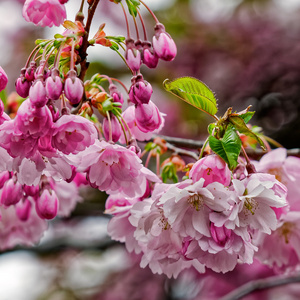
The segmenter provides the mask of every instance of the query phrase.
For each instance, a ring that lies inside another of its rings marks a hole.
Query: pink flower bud
[[[226,243],[231,236],[232,232],[229,228],[228,230],[225,226],[220,227],[216,227],[213,222],[212,224],[211,222],[210,230],[212,237],[215,242],[222,247],[224,247]]]
[[[139,70],[141,65],[141,55],[139,51],[135,45],[133,40],[132,39],[128,39],[127,41],[126,39],[126,44],[127,48],[125,54],[125,58],[128,65],[131,69],[131,70],[135,72]]]
[[[142,60],[145,65],[150,68],[156,68],[159,59],[155,52],[151,48],[151,43],[149,42],[144,42],[143,47],[143,51]]]
[[[177,53],[177,50],[176,45],[174,41],[169,34],[165,32],[165,28],[163,24],[159,23],[157,23],[154,29],[155,29],[155,35],[153,38],[153,47],[155,52],[159,58],[164,60],[167,61],[172,61],[175,57]]]
[[[25,76],[27,81],[29,81],[29,82],[34,80],[35,79],[36,63],[35,61],[31,61],[30,66],[26,69]]]
[[[0,65],[0,91],[1,91],[5,89],[8,82],[8,79],[6,74],[2,67]]]
[[[122,104],[124,103],[123,95],[118,91],[116,86],[114,84],[110,84],[109,88],[110,94],[113,99],[113,102],[118,102]]]
[[[24,98],[26,98],[28,97],[31,84],[26,80],[25,75],[26,70],[24,67],[21,71],[20,77],[16,80],[15,84],[16,90],[19,95]]]
[[[159,128],[162,122],[161,116],[159,111],[155,104],[151,101],[150,100],[148,104],[140,104],[136,106],[135,113],[136,122],[138,127],[142,132],[146,132],[153,131]]]
[[[115,115],[111,114],[110,118],[111,120],[111,121],[112,141],[116,143],[119,139],[122,133],[121,125]],[[109,140],[109,122],[107,118],[104,118],[103,123],[103,129],[104,137],[107,139],[105,140]]]
[[[5,205],[6,206],[14,205],[19,202],[22,198],[22,187],[20,183],[16,182],[15,183],[12,178],[7,181],[6,182],[3,187],[1,197],[1,203]]]
[[[60,95],[62,94],[63,86],[61,79],[59,76],[59,72],[57,69],[53,69],[51,72],[51,76],[50,76],[46,79],[45,84],[46,91],[48,98],[52,100],[56,100],[59,99]]]
[[[59,0],[60,3],[63,4],[67,3],[69,0]]]
[[[195,163],[189,173],[189,177],[195,182],[199,181],[203,177],[205,181],[204,183],[204,187],[211,183],[215,182],[219,182],[225,186],[229,186],[231,182],[231,173],[229,169],[227,164],[219,156],[215,155],[210,155],[200,159],[200,160]]]
[[[143,79],[143,77],[140,73],[138,76],[132,78],[132,83],[129,94],[129,97],[132,103],[136,105],[139,104],[148,104],[150,100],[153,90],[151,84]]]
[[[36,203],[36,210],[39,216],[43,219],[52,219],[57,215],[58,207],[58,200],[56,194],[52,189],[51,192],[47,189],[45,189],[37,200]]]
[[[45,87],[43,81],[38,79],[31,87],[29,91],[29,98],[32,105],[38,108],[45,106],[48,100]]]
[[[75,75],[77,75],[75,71],[74,70],[70,70],[68,73],[68,77],[65,81],[64,90],[65,95],[70,102],[74,105],[78,104],[81,100],[83,96],[84,91],[84,87],[83,82]]]
[[[21,221],[27,221],[30,215],[31,207],[31,202],[27,199],[23,200],[25,201],[20,201],[20,202],[16,204],[16,214]]]

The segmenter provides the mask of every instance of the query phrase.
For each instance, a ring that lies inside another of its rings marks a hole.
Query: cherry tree
[[[110,216],[107,231],[112,239],[125,244],[126,250],[138,258],[141,268],[149,267],[154,274],[163,274],[164,278],[175,279],[181,274],[192,274],[201,281],[217,284],[219,273],[258,272],[268,266],[272,276],[259,283],[261,289],[299,280],[300,244],[300,210],[299,201],[300,159],[273,140],[267,137],[257,127],[249,125],[254,114],[249,105],[239,112],[230,107],[224,113],[219,112],[215,93],[200,80],[189,76],[167,79],[163,83],[165,91],[186,102],[211,118],[205,142],[179,139],[158,135],[167,122],[166,114],[158,109],[151,84],[141,70],[146,67],[159,70],[161,60],[171,64],[177,54],[177,46],[168,31],[144,0],[105,0],[108,5],[121,7],[127,35],[110,35],[100,23],[96,32],[91,32],[91,24],[98,21],[95,15],[100,0],[83,0],[79,6],[75,20],[68,20],[65,6],[66,0],[26,0],[23,7],[23,17],[27,21],[43,27],[63,26],[65,31],[56,33],[53,38],[37,40],[15,83],[17,96],[13,107],[4,99],[0,103],[0,250],[5,251],[20,245],[34,247],[40,240],[48,226],[48,220],[70,216],[77,203],[84,201],[80,191],[84,186],[105,192],[107,196],[104,213]],[[120,80],[99,72],[88,77],[88,52],[91,46],[109,48],[128,68],[132,80],[129,86]],[[253,280],[253,285],[244,286],[225,296],[232,289],[222,286],[209,297],[204,288],[203,297],[237,299],[257,288]],[[153,19],[153,28],[147,28],[140,11],[142,6]],[[0,91],[4,90],[9,80],[4,69],[0,67]]]

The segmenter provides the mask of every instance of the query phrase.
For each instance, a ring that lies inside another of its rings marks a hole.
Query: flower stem
[[[140,2],[149,12],[154,19],[156,23],[159,23],[159,20],[158,19],[153,12],[144,2],[145,1],[140,0]]]

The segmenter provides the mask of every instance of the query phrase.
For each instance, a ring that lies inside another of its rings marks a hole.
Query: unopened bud
[[[40,197],[37,199],[36,204],[36,210],[39,216],[44,219],[52,219],[57,215],[58,207],[58,200],[56,194],[53,190],[49,191],[48,189],[44,189]]]
[[[6,74],[2,67],[0,67],[0,91],[4,90],[5,89],[8,82],[8,79]]]
[[[65,95],[70,102],[74,105],[78,104],[81,100],[83,96],[84,91],[84,87],[83,82],[75,75],[77,75],[75,71],[74,70],[70,70],[68,73],[68,77],[65,81],[64,90]]]
[[[45,84],[46,91],[48,98],[52,100],[56,100],[59,99],[60,95],[62,94],[63,86],[61,78],[59,76],[59,72],[57,69],[53,69],[51,72],[51,76],[50,76],[46,79]]]
[[[37,107],[41,107],[45,106],[48,100],[45,87],[43,81],[38,79],[31,87],[29,91],[29,99],[33,106]]]
[[[150,100],[153,90],[151,84],[143,79],[143,77],[141,74],[136,77],[133,77],[132,82],[132,84],[129,93],[129,97],[132,103],[136,105],[139,104],[148,104]]]
[[[13,179],[9,179],[4,185],[2,190],[1,199],[1,204],[2,204],[6,206],[14,205],[20,201],[22,197],[22,188],[21,184],[17,182],[15,183]]]
[[[177,49],[176,45],[174,41],[168,33],[166,33],[164,25],[160,23],[157,23],[155,27],[155,35],[153,38],[153,47],[155,52],[159,58],[164,60],[167,61],[172,61],[175,57],[177,53]]]
[[[125,54],[125,58],[127,63],[131,70],[135,72],[139,70],[141,65],[141,55],[139,51],[135,45],[133,40],[132,39],[128,39],[127,41],[126,39],[126,44],[127,48]]]
[[[109,122],[107,118],[104,118],[103,123],[103,128],[104,138],[105,136],[106,140],[109,140],[109,131],[111,130],[112,134],[112,141],[116,143],[119,139],[122,133],[121,125],[120,124],[116,116],[112,114],[110,116],[111,128],[110,130],[109,123]]]
[[[149,42],[144,42],[143,45],[142,60],[145,65],[150,68],[156,68],[159,59],[155,52],[151,48],[151,43]]]

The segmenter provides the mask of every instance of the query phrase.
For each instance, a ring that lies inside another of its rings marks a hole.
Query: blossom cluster
[[[137,253],[142,253],[141,267],[148,265],[154,273],[163,273],[170,277],[176,277],[183,269],[193,267],[203,274],[208,267],[216,272],[227,272],[233,270],[238,263],[252,264],[259,247],[256,236],[260,234],[267,236],[277,229],[279,219],[286,215],[288,208],[286,187],[271,174],[263,173],[245,174],[239,179],[229,170],[227,164],[215,154],[203,158],[196,162],[189,172],[189,179],[173,184],[156,183],[151,192],[146,198],[135,198],[109,197],[107,203],[107,211],[115,215],[109,224],[108,231],[114,239],[125,242],[128,250]]]
[[[132,84],[127,94],[127,107],[123,110],[124,96],[109,76],[96,74],[91,80],[83,81],[77,67],[82,61],[80,50],[87,32],[82,22],[65,20],[66,14],[64,4],[68,1],[50,0],[26,0],[23,9],[23,15],[26,20],[41,26],[63,25],[66,30],[51,40],[39,40],[29,57],[15,84],[19,97],[14,97],[11,104],[0,101],[0,226],[1,249],[11,248],[18,244],[31,245],[38,242],[47,227],[47,221],[59,216],[69,216],[78,201],[82,201],[79,192],[80,187],[88,185],[112,195],[121,193],[125,197],[141,197],[147,193],[150,184],[160,181],[159,177],[143,166],[140,156],[141,152],[135,140],[146,140],[162,128],[164,123],[164,116],[150,99],[152,95],[152,87],[143,77],[138,68],[132,70],[133,75]],[[143,62],[160,59],[171,60],[176,56],[176,47],[171,37],[162,28],[155,34],[153,47],[149,41],[143,55]],[[8,80],[5,71],[0,66],[0,91],[5,90]],[[105,34],[101,26],[95,37],[95,42],[102,44]],[[130,66],[129,56],[133,53],[127,49],[124,54]],[[107,40],[108,46],[112,43]]]

